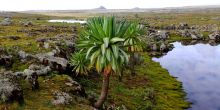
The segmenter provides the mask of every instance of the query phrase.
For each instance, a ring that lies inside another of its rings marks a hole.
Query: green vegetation
[[[160,64],[152,61],[150,57],[145,53],[141,53],[141,54],[144,58],[144,63],[141,65],[137,65],[135,68],[137,75],[134,77],[131,76],[129,71],[124,71],[123,81],[121,82],[118,81],[118,76],[114,74],[112,76],[110,79],[110,85],[109,89],[110,93],[109,93],[107,102],[104,104],[115,104],[117,107],[122,108],[122,106],[126,106],[128,109],[133,110],[144,110],[148,109],[159,110],[182,110],[188,108],[190,104],[184,100],[185,93],[182,92],[182,84],[176,80],[176,78],[170,76],[167,70],[161,68]],[[81,84],[82,84],[86,87],[86,91],[90,92],[88,93],[93,93],[95,90],[95,93],[99,93],[99,91],[100,85],[96,84],[102,82],[101,78],[97,77],[95,78],[85,78],[80,79]]]
[[[129,71],[123,65],[123,67],[118,64],[119,68],[124,69],[122,82],[118,81],[118,74],[113,72],[109,80],[110,84],[108,97],[104,104],[104,107],[111,105],[115,105],[119,109],[125,107],[132,110],[144,110],[148,109],[159,110],[182,110],[188,108],[190,104],[184,99],[185,95],[182,89],[182,84],[173,77],[169,75],[168,71],[162,68],[159,63],[153,62],[151,57],[146,53],[138,53],[143,56],[144,62],[139,65],[134,65],[135,67],[136,76],[132,77]],[[83,30],[82,26],[79,24],[57,23],[48,23],[47,20],[52,19],[70,19],[76,13],[63,13],[69,16],[60,17],[37,15],[22,14],[18,13],[13,13],[12,19],[14,24],[10,26],[0,26],[0,46],[9,49],[14,49],[18,48],[26,52],[35,54],[36,53],[48,52],[52,50],[40,47],[36,40],[37,38],[46,37],[53,37],[59,34],[73,34],[71,26],[77,26],[77,33]],[[0,103],[0,109],[18,110],[41,109],[45,110],[58,109],[70,110],[75,109],[91,109],[92,104],[88,99],[81,97],[75,97],[76,101],[73,101],[70,105],[54,106],[50,103],[53,98],[52,91],[59,90],[63,90],[67,87],[64,86],[68,77],[67,75],[63,75],[53,72],[46,76],[39,77],[40,89],[39,91],[32,91],[30,85],[26,81],[21,82],[24,93],[24,104],[20,105],[15,102],[6,104]],[[186,22],[191,25],[196,25],[194,24],[202,25],[215,24],[220,25],[218,20],[212,18],[220,15],[217,11],[216,13],[199,13],[190,13],[166,14],[138,13],[138,19],[134,15],[137,13],[116,13],[115,15],[117,19],[124,19],[125,16],[130,21],[137,20],[145,24],[148,23],[155,26],[166,26],[172,24],[178,24],[181,22]],[[82,77],[80,73],[86,73],[88,65],[84,65],[83,58],[85,58],[83,54],[85,50],[82,53],[74,54],[75,60],[80,62],[75,62],[71,61],[73,65],[80,65],[79,68],[74,69],[78,71],[79,75],[75,80],[79,81],[85,88],[86,93],[89,95],[94,95],[97,100],[98,98],[102,82],[103,74],[89,74],[85,77]],[[27,68],[32,62],[24,63],[18,61],[16,58],[13,64],[9,69],[15,71],[21,71]],[[100,56],[102,56],[101,51],[108,53],[107,50],[102,50],[101,48],[104,43],[105,46],[109,40],[109,45],[112,45],[111,39],[102,38],[103,36],[97,41],[100,41],[95,50],[100,51]],[[184,40],[191,40],[188,38],[179,37],[176,33],[171,33],[171,35],[167,42],[170,42]],[[94,14],[86,14],[82,17],[79,12],[75,17],[84,19],[89,17],[107,15],[102,13]],[[36,35],[30,36],[24,32],[18,32],[24,29],[33,32],[39,31]],[[110,64],[109,60],[105,59],[106,64],[98,66],[98,68],[102,73],[105,69],[99,69],[102,67],[106,67]],[[26,22],[28,21],[32,21],[34,25],[29,27],[23,26],[21,22]],[[15,40],[5,38],[5,36],[19,36],[21,39]],[[40,32],[40,31],[49,29],[51,25],[56,31]],[[94,57],[94,61],[101,62],[103,61],[98,61],[98,57]],[[209,33],[208,32],[204,32],[205,37],[207,37]],[[89,43],[87,43],[90,47],[95,46]],[[140,44],[134,42],[129,45]],[[88,56],[89,59],[95,51]],[[91,29],[89,25],[85,29]],[[112,50],[111,53],[114,57],[114,53]],[[110,48],[120,48],[114,46]],[[94,33],[85,33],[88,34],[96,34]],[[89,39],[92,43],[94,40]],[[4,17],[0,17],[2,21]],[[35,19],[40,17],[40,20]],[[61,73],[64,74],[71,74],[69,73]],[[122,43],[121,39],[118,40]],[[107,68],[106,71],[111,69]],[[0,67],[1,70],[4,67]],[[100,22],[104,21],[95,21]],[[97,64],[93,64],[93,66]],[[113,61],[111,60],[114,65]]]
[[[87,58],[86,60],[86,54],[81,52],[75,52],[70,59],[70,64],[74,67],[73,70],[74,72],[75,70],[77,76],[79,74],[82,75],[88,75],[89,67],[88,68],[89,62]]]
[[[127,31],[131,25],[125,21],[123,22],[120,21],[116,23],[115,17],[99,17],[97,18],[92,18],[87,21],[88,28],[89,29],[85,31],[84,35],[80,37],[80,40],[78,45],[81,49],[81,50],[86,52],[86,59],[90,59],[90,65],[96,68],[96,71],[100,73],[100,72],[103,73],[103,79],[101,95],[97,101],[94,105],[95,108],[101,108],[108,95],[109,81],[110,76],[112,73],[116,73],[116,74],[121,71],[122,66],[128,62],[128,56],[126,52],[124,50],[123,44],[125,40],[124,37],[126,37],[128,31]]]

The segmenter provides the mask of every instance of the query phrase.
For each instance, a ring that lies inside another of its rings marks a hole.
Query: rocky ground
[[[101,80],[100,75],[93,71],[91,72],[92,74],[87,77],[82,76],[76,77],[69,63],[69,59],[76,49],[75,44],[77,36],[82,30],[83,26],[77,24],[55,23],[48,23],[47,20],[57,17],[52,17],[37,15],[29,15],[17,13],[5,13],[0,15],[0,86],[0,109],[8,110],[19,109],[29,110],[32,109],[80,109],[93,109],[92,104],[97,98],[99,93]],[[170,42],[181,40],[184,44],[192,44],[196,42],[210,42],[215,46],[220,39],[220,32],[218,29],[218,25],[208,24],[202,26],[200,25],[190,25],[186,23],[181,23],[173,25],[161,26],[148,25],[147,23],[143,23],[147,27],[146,36],[143,36],[145,52],[136,55],[137,59],[140,59],[140,55],[143,56],[141,60],[138,60],[136,70],[138,74],[135,78],[131,78],[129,74],[125,74],[124,78],[122,82],[118,82],[118,76],[113,75],[110,87],[110,94],[103,108],[109,110],[120,109],[124,110],[131,109],[154,109],[163,110],[161,109],[180,110],[189,107],[189,103],[184,100],[184,94],[182,90],[181,85],[176,79],[170,76],[166,70],[161,68],[159,64],[152,61],[150,56],[160,56],[165,54],[173,48]],[[125,73],[129,73],[127,70]]]

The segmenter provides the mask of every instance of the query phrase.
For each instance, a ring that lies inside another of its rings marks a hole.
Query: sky
[[[100,6],[103,6],[109,9],[126,9],[138,7],[141,8],[155,8],[172,7],[191,6],[210,5],[220,5],[220,0],[0,0],[0,10],[7,11],[15,11],[34,10],[62,10],[81,9],[91,9],[96,8]]]

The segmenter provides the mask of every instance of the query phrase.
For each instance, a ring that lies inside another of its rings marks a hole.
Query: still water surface
[[[76,23],[85,24],[87,22],[83,20],[77,20],[71,19],[69,20],[50,20],[47,22],[55,22],[68,23]]]
[[[173,43],[175,48],[171,51],[166,54],[168,55],[163,56],[160,58],[153,58],[154,61],[159,62],[162,66],[163,67],[167,69],[172,76],[178,77],[178,80],[182,82],[183,84],[184,90],[186,91],[187,95],[187,99],[191,102],[193,102],[192,106],[193,107],[188,110],[220,110],[220,45],[214,46],[212,46],[208,44],[200,44],[185,46],[178,42],[174,42],[176,43]]]

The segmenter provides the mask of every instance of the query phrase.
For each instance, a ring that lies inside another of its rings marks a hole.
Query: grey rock
[[[24,24],[25,27],[32,26],[33,26],[33,23],[30,21],[26,22]]]
[[[0,74],[0,100],[4,102],[12,101],[16,100],[18,101],[22,101],[23,99],[23,91],[20,84],[19,83],[19,82],[15,76],[11,74],[13,73],[10,70],[9,72],[1,73]]]
[[[73,48],[74,47],[74,43],[70,41],[65,41],[66,46],[70,48]]]
[[[50,46],[49,43],[44,42],[44,46],[42,46],[46,49],[49,49]]]
[[[54,100],[52,100],[52,104],[55,105],[67,105],[71,103],[73,98],[67,93],[58,91],[54,91],[53,93],[54,97]]]
[[[191,35],[189,31],[190,30],[179,30],[179,34],[180,33],[182,37],[191,37]]]
[[[160,46],[160,51],[163,52],[168,48],[166,46],[163,42]]]
[[[191,38],[194,40],[198,40],[203,38],[203,35],[201,34],[197,31],[191,31]]]
[[[157,45],[155,44],[152,45],[152,50],[155,51],[157,51]]]
[[[209,39],[212,40],[220,40],[220,32],[218,31],[215,32],[209,35]]]
[[[21,50],[18,52],[18,55],[21,60],[22,59],[31,59],[35,57],[31,54],[25,52]]]
[[[165,39],[169,38],[169,32],[165,31],[158,31],[157,34],[156,34],[159,39]]]
[[[12,18],[5,18],[0,24],[0,25],[4,26],[8,26],[13,24],[12,20],[10,19]]]
[[[65,71],[68,66],[69,65],[68,60],[67,60],[64,58],[51,56],[47,54],[41,54],[43,53],[35,55],[38,60],[45,65],[50,66],[50,68],[60,71]]]
[[[28,79],[33,73],[35,73],[40,76],[45,75],[47,75],[51,70],[52,69],[48,66],[41,65],[37,65],[31,64],[33,65],[30,65],[28,69],[25,69],[23,73],[24,73],[24,77],[25,75]]]
[[[189,25],[186,23],[180,23],[178,27],[177,28],[181,30],[188,29],[190,29]]]
[[[33,65],[30,65],[28,69],[31,70],[32,70],[38,74],[36,75],[41,75],[39,76],[43,75],[47,75],[51,70],[52,69],[48,66],[41,65],[37,65],[31,64]]]

